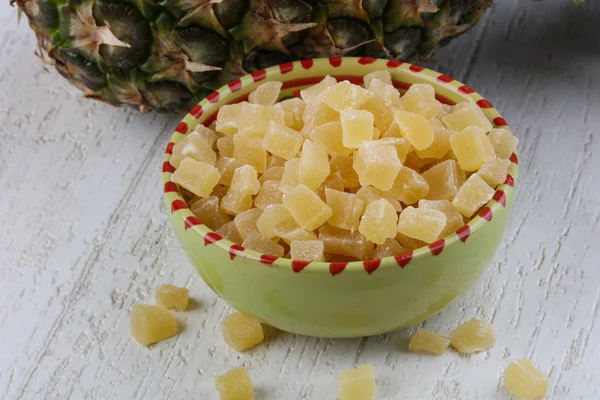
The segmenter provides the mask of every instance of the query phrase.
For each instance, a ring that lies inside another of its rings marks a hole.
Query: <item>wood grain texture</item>
[[[35,39],[25,24],[17,26],[15,9],[0,5],[0,186],[0,399],[215,399],[213,377],[241,364],[247,367],[255,383],[258,400],[325,400],[337,397],[337,376],[341,370],[366,362],[375,364],[379,399],[510,399],[508,392],[500,385],[501,373],[511,359],[526,357],[551,376],[550,399],[591,399],[600,398],[600,272],[594,250],[600,241],[600,187],[597,176],[600,166],[600,45],[596,38],[600,21],[600,3],[589,1],[578,7],[568,1],[533,2],[502,0],[473,31],[440,51],[431,67],[459,79],[482,93],[502,112],[520,139],[521,177],[517,203],[504,243],[486,274],[458,302],[420,326],[446,333],[475,314],[490,319],[498,332],[498,344],[488,352],[467,357],[448,352],[439,358],[406,353],[406,340],[418,326],[391,334],[352,340],[334,340],[297,336],[280,332],[248,354],[239,354],[224,346],[217,323],[231,310],[203,284],[179,247],[162,208],[159,171],[162,153],[177,119],[156,114],[144,115],[86,100],[54,72],[44,72],[33,55]],[[195,303],[191,311],[177,314],[183,333],[147,349],[129,339],[128,316],[133,302],[153,302],[153,289],[164,281],[188,287]]]

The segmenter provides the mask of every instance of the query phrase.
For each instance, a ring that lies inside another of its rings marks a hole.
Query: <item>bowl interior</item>
[[[395,87],[404,93],[413,83],[428,83],[434,87],[437,100],[450,105],[465,101],[475,102],[495,127],[510,130],[506,122],[492,104],[469,87],[443,74],[408,63],[370,58],[333,57],[323,59],[305,60],[283,64],[255,72],[249,75],[236,79],[208,96],[190,111],[177,127],[167,147],[163,161],[162,177],[164,189],[165,202],[178,217],[187,230],[191,230],[198,235],[198,243],[217,245],[232,256],[239,256],[260,261],[269,265],[301,271],[310,263],[311,269],[320,268],[334,275],[341,270],[359,269],[371,273],[378,268],[399,266],[403,267],[412,259],[436,255],[446,246],[465,243],[468,236],[473,234],[484,224],[490,221],[495,214],[506,212],[507,197],[515,190],[518,174],[518,155],[513,153],[505,182],[497,187],[492,200],[488,203],[464,226],[452,234],[427,246],[395,256],[382,259],[340,263],[336,262],[308,262],[275,257],[248,250],[218,235],[196,218],[189,209],[177,186],[169,179],[175,168],[169,163],[173,146],[198,124],[209,126],[215,119],[220,106],[247,100],[249,94],[259,85],[267,81],[283,81],[281,98],[299,96],[300,90],[317,83],[327,75],[335,77],[338,81],[347,80],[356,84],[363,84],[363,76],[373,71],[386,70],[390,72]]]

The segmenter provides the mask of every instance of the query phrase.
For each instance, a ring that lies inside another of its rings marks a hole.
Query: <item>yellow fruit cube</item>
[[[226,214],[231,215],[236,215],[242,212],[249,210],[252,206],[252,196],[242,191],[232,188],[230,188],[225,196],[221,199],[221,208]]]
[[[473,353],[483,351],[493,347],[496,341],[496,335],[494,330],[489,322],[478,317],[476,317],[454,329],[450,334],[449,338],[452,346],[458,351],[462,353]]]
[[[339,383],[339,400],[374,400],[376,394],[374,370],[371,364],[363,365],[351,370],[345,370],[340,374]]]
[[[388,106],[395,110],[402,109],[402,104],[400,98],[400,94],[397,89],[390,85],[378,79],[372,79],[367,88],[369,92],[376,96],[380,97]]]
[[[521,400],[532,400],[541,398],[547,395],[549,383],[548,376],[538,371],[530,360],[526,359],[517,359],[510,363],[504,372],[503,383],[512,394]]]
[[[225,136],[217,139],[217,148],[221,157],[233,157],[234,147],[233,137],[229,136]]]
[[[442,238],[455,232],[464,225],[463,217],[452,205],[449,200],[420,200],[418,204],[420,209],[427,209],[440,211],[446,215],[446,224],[438,237]]]
[[[231,370],[220,376],[215,379],[215,385],[219,396],[219,400],[254,400],[254,395],[251,380],[246,369],[242,367],[239,367]]]
[[[216,122],[216,130],[227,136],[231,136],[238,132],[237,119],[241,112],[242,108],[242,103],[237,103],[239,104],[225,105],[221,106],[218,111]]]
[[[282,85],[282,82],[276,81],[272,81],[270,82],[266,82],[258,86],[254,91],[250,93],[248,99],[249,103],[262,105],[267,106],[273,106],[276,102],[279,96]]]
[[[470,217],[482,206],[492,199],[495,190],[489,186],[476,174],[472,174],[460,188],[452,202],[452,204],[460,213],[466,217]]]
[[[170,163],[176,168],[178,168],[182,160],[189,157],[197,161],[201,161],[209,164],[214,165],[217,159],[216,153],[202,135],[196,132],[192,132],[173,146],[173,151],[171,156]]]
[[[234,172],[231,183],[231,188],[250,196],[257,194],[260,188],[260,183],[257,178],[257,172],[255,168],[250,165],[244,165],[237,168]]]
[[[290,160],[285,163],[283,175],[282,175],[278,190],[285,194],[287,194],[292,190],[298,185],[298,171],[300,160],[299,158],[295,158]]]
[[[360,184],[364,186],[371,185],[381,190],[386,191],[390,190],[396,177],[402,166],[397,154],[395,147],[391,145],[381,144],[373,141],[361,143],[357,151],[354,155],[353,167],[359,177]]]
[[[490,130],[488,136],[497,156],[503,159],[509,159],[510,157],[516,150],[519,140],[514,136],[506,129],[499,128]]]
[[[214,196],[220,198],[218,199],[222,199],[226,194],[229,188],[227,186],[219,184],[215,186],[215,187],[211,193],[211,196]]]
[[[403,247],[395,238],[388,238],[383,244],[376,246],[374,250],[372,255],[373,259],[378,259],[393,256],[407,252],[408,250]]]
[[[286,220],[281,222],[275,226],[274,231],[275,235],[283,240],[288,244],[295,240],[303,241],[308,240],[317,240],[316,234],[312,231],[308,231],[301,228],[295,220],[293,221]]]
[[[435,99],[435,91],[432,85],[426,84],[413,84],[404,94],[401,99],[403,108],[406,111],[421,115],[427,119],[437,116],[442,111],[442,103]]]
[[[272,154],[283,158],[287,160],[294,158],[298,153],[304,140],[300,133],[275,122],[271,122],[263,139],[263,148]]]
[[[395,110],[390,103],[380,96],[375,93],[369,100],[362,105],[361,109],[370,112],[374,117],[374,126],[381,132],[387,132],[390,128],[394,121],[393,114]]]
[[[284,171],[284,164],[283,162],[282,166],[271,166],[259,177],[259,181],[263,184],[267,181],[277,181],[277,182],[281,181]]]
[[[385,192],[371,186],[364,186],[356,191],[356,195],[360,198],[367,204],[377,200],[384,199],[390,203],[394,208],[396,212],[400,212],[403,209],[399,201],[393,197],[392,192],[393,191]]]
[[[337,111],[348,109],[359,109],[368,99],[372,97],[373,94],[357,85],[354,85],[348,81],[342,81],[333,86],[327,88],[318,95],[318,100],[319,100],[333,109]]]
[[[397,228],[398,232],[411,238],[417,239],[428,243],[432,243],[437,240],[439,236],[446,224],[446,215],[440,211],[429,209],[422,209],[409,206],[403,210],[400,214]]]
[[[396,236],[396,240],[405,248],[408,250],[413,250],[418,249],[422,247],[427,246],[427,243],[423,241],[409,237],[400,233],[399,232]]]
[[[272,106],[265,106],[257,104],[242,103],[242,107],[237,120],[238,130],[238,134],[247,136],[263,138],[271,121],[282,125],[285,123],[283,110]]]
[[[261,216],[263,212],[261,209],[253,208],[246,211],[244,211],[236,215],[233,221],[235,224],[240,236],[243,240],[247,239],[250,234],[260,232],[257,226],[257,222]]]
[[[306,105],[302,99],[298,98],[292,98],[275,104],[275,107],[281,108],[284,113],[284,120],[286,126],[297,131],[301,131],[304,125],[303,119],[302,118]]]
[[[317,127],[326,123],[339,120],[339,113],[320,101],[315,100],[306,104],[306,106],[302,118],[304,124],[301,132],[304,137],[309,137],[311,132]]]
[[[344,147],[342,135],[342,123],[339,121],[332,121],[314,128],[310,134],[310,139],[325,146],[328,153],[332,155],[346,155],[350,154],[355,150],[345,147]]]
[[[375,79],[377,79],[384,83],[388,85],[392,85],[392,82],[390,72],[383,70],[379,71],[375,71],[371,73],[365,75],[363,79],[364,85],[367,89],[371,86],[371,82]]]
[[[254,201],[256,207],[264,210],[268,206],[274,204],[282,204],[283,193],[279,189],[280,182],[268,180],[264,182],[256,197]]]
[[[234,222],[232,221],[223,225],[223,226],[216,230],[216,233],[220,235],[230,241],[239,245],[243,242],[243,240],[240,235]]]
[[[425,198],[429,200],[439,200],[446,199],[452,201],[458,190],[465,182],[466,179],[464,171],[459,167],[456,161],[452,160],[446,160],[432,167],[421,174],[429,186],[429,190]]]
[[[326,190],[329,189],[339,191],[344,191],[344,186],[342,178],[341,180],[341,175],[337,172],[330,174],[323,183],[315,191],[320,198],[324,201],[326,201]]]
[[[390,194],[395,198],[407,205],[413,204],[425,197],[428,193],[430,188],[427,182],[419,173],[412,169],[405,166],[403,166],[400,170],[395,179]]]
[[[405,138],[393,137],[387,137],[377,140],[377,143],[391,145],[395,147],[399,159],[403,164],[406,159],[408,155],[413,149],[413,148],[409,140]]]
[[[261,253],[270,255],[278,257],[283,257],[285,253],[284,248],[278,244],[257,232],[253,232],[242,242],[242,246],[247,249],[253,250]]]
[[[324,181],[330,173],[329,159],[326,147],[319,143],[306,139],[303,144],[298,167],[298,182],[312,190],[317,189]]]
[[[405,111],[396,111],[394,114],[394,119],[403,137],[407,138],[416,150],[420,151],[425,149],[432,145],[434,138],[434,133],[433,129],[426,118],[418,114],[412,113]]]
[[[221,176],[217,168],[209,164],[189,158],[186,158],[181,161],[179,168],[172,174],[171,179],[172,181],[196,195],[200,197],[208,197],[219,181]]]
[[[417,155],[415,151],[408,153],[403,165],[416,171],[421,172],[426,169],[425,167],[440,160],[433,159],[422,159]]]
[[[361,219],[358,229],[368,240],[376,244],[380,245],[384,243],[386,239],[395,237],[397,231],[396,227],[398,219],[396,212],[392,205],[384,199],[381,199],[367,204],[364,214]]]
[[[303,229],[309,230],[313,230],[317,228],[327,221],[331,217],[333,213],[332,209],[324,202],[319,198],[317,194],[310,190],[307,186],[300,184],[286,195],[283,199],[284,205]]]
[[[283,204],[273,204],[266,207],[258,219],[256,223],[259,232],[266,238],[270,239],[276,236],[275,229],[279,224],[290,224],[294,219],[290,212],[285,207]]]
[[[325,261],[324,254],[324,245],[322,241],[318,240],[294,240],[291,242],[290,249],[291,259],[295,260],[312,261]]]
[[[194,132],[196,132],[207,142],[210,147],[214,149],[214,146],[217,139],[217,136],[213,129],[206,127],[203,124],[199,124],[194,128]]]
[[[455,134],[451,138],[451,148],[459,163],[461,168],[466,171],[475,171],[482,167],[487,162],[495,158],[495,153],[492,145],[488,137],[483,130],[475,126],[471,126]]]
[[[418,329],[413,336],[409,344],[409,348],[411,351],[431,354],[436,355],[440,355],[444,353],[450,344],[450,340],[444,336],[424,329]]]
[[[189,207],[192,213],[206,225],[211,229],[215,230],[219,228],[223,225],[229,222],[229,219],[225,213],[220,209],[220,199],[216,196],[212,195],[206,198],[199,198],[191,203]]]
[[[490,187],[494,188],[505,181],[507,174],[507,170],[511,163],[510,160],[498,158],[496,158],[489,161],[485,164],[478,170],[477,175],[481,177]]]
[[[374,117],[369,111],[348,109],[340,111],[341,124],[342,130],[342,138],[343,146],[350,148],[358,148],[360,144],[366,141],[371,141],[373,138],[373,127]]]
[[[262,146],[262,138],[247,136],[238,134],[233,137],[234,145],[233,157],[244,164],[252,165],[256,170],[257,172],[262,173],[266,170],[267,162],[267,152]]]
[[[221,323],[221,328],[224,340],[228,346],[237,351],[244,351],[260,343],[264,340],[264,333],[261,323],[256,319],[240,312],[234,312],[223,319]]]
[[[452,130],[459,132],[469,127],[474,126],[478,127],[486,133],[492,129],[492,125],[482,111],[475,103],[467,102],[458,103],[453,109],[452,112],[442,117],[443,123]]]
[[[189,299],[189,289],[167,284],[161,284],[155,292],[155,301],[158,306],[169,309],[174,309],[178,311],[185,311],[188,305]]]
[[[333,211],[332,217],[327,222],[332,226],[348,230],[352,232],[357,229],[358,229],[361,216],[365,207],[365,202],[355,194],[346,193],[342,191],[327,189],[325,191],[326,201]]]
[[[441,121],[436,118],[433,118],[428,121],[434,132],[434,139],[432,144],[424,150],[420,151],[416,151],[416,153],[420,158],[425,159],[431,158],[438,159],[442,159],[451,150],[450,141],[451,137],[455,132],[447,128]]]
[[[357,231],[353,232],[330,226],[324,226],[319,229],[319,233],[318,237],[324,244],[325,253],[341,255],[351,257],[358,260],[369,260],[373,250],[373,243],[367,240],[363,234]]]
[[[161,307],[142,304],[133,304],[130,320],[130,328],[132,336],[136,341],[145,346],[158,342],[173,336],[177,333],[177,322],[175,317],[168,311]]]
[[[305,89],[300,92],[300,96],[304,102],[308,102],[314,99],[322,92],[326,89],[333,86],[337,84],[336,79],[328,75],[322,80],[319,83]]]
[[[353,161],[352,156],[338,155],[332,155],[332,156],[329,162],[330,164],[331,173],[339,173],[343,182],[345,188],[355,188],[360,186],[358,175],[353,167]]]
[[[268,169],[274,167],[283,167],[285,164],[286,160],[280,157],[275,155],[271,155],[269,161],[268,165]]]
[[[224,156],[221,156],[217,161],[215,165],[221,175],[219,182],[220,185],[230,186],[233,175],[236,169],[244,165],[237,159]]]

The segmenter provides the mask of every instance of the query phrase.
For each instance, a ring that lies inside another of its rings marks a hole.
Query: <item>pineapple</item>
[[[52,65],[87,97],[99,99],[115,105],[125,104],[138,107],[140,111],[157,110],[189,109],[201,99],[233,78],[273,65],[293,60],[329,56],[360,55],[401,60],[427,58],[438,44],[464,32],[476,24],[493,0],[472,0],[467,2],[430,0],[335,1],[281,0],[144,0],[126,1],[90,0],[70,1],[32,0],[11,0],[26,14],[38,39],[41,58]]]

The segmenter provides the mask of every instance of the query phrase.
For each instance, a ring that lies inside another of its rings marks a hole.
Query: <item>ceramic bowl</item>
[[[389,70],[397,88],[404,92],[413,83],[428,83],[434,87],[439,100],[448,104],[467,101],[476,103],[495,127],[508,128],[506,122],[487,100],[467,86],[445,75],[408,63],[368,58],[335,58],[308,60],[288,63],[258,71],[231,82],[210,95],[191,110],[177,127],[167,148],[162,169],[164,200],[168,208],[170,220],[185,252],[207,285],[218,295],[237,309],[254,316],[267,324],[288,332],[324,337],[355,337],[385,333],[415,324],[440,311],[467,289],[484,271],[502,239],[513,203],[518,174],[517,155],[513,153],[506,181],[498,187],[492,200],[467,224],[452,234],[425,247],[384,259],[352,262],[306,262],[274,257],[248,250],[221,237],[206,226],[190,212],[176,184],[169,180],[174,169],[169,162],[173,145],[200,124],[208,125],[213,121],[220,106],[246,100],[249,93],[262,83],[273,80],[283,82],[282,96],[297,96],[300,89],[319,82],[325,75],[362,84],[362,76],[377,70]]]

